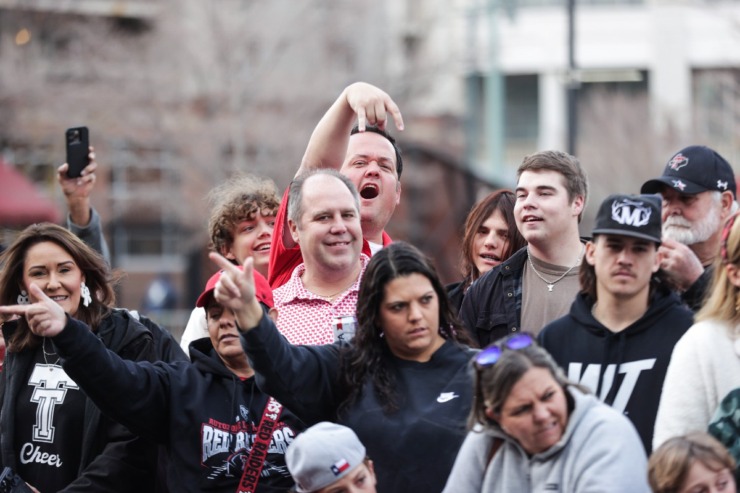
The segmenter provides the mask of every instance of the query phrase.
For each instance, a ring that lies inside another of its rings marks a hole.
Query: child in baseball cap
[[[327,422],[320,422],[299,435],[286,450],[286,464],[296,484],[294,491],[298,493],[325,493],[331,490],[340,489],[349,493],[376,493],[376,480],[372,461],[366,457],[366,449],[352,429],[338,424]]]

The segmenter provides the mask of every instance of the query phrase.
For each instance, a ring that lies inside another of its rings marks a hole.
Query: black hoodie
[[[78,464],[63,462],[60,467],[75,468],[76,479],[61,490],[65,492],[98,491],[150,491],[153,486],[153,466],[156,460],[156,448],[152,443],[135,436],[121,425],[103,416],[100,409],[89,399],[84,400],[83,430],[80,440],[81,457]],[[23,466],[19,462],[17,451],[22,445],[15,443],[18,407],[27,407],[28,413],[38,413],[42,403],[18,402],[23,387],[30,385],[29,378],[35,367],[35,350],[28,349],[21,352],[7,352],[0,387],[2,410],[0,421],[1,457],[2,465],[15,469],[25,481],[44,490],[38,478],[22,474]],[[110,349],[122,358],[137,360],[155,360],[156,354],[151,333],[125,310],[115,310],[101,321],[96,335],[85,325],[79,322],[86,337],[94,341],[97,346]],[[6,340],[10,340],[16,330],[20,330],[16,322],[10,321],[1,326]],[[57,427],[62,412],[51,413]],[[45,456],[54,451],[45,449]],[[49,447],[54,445],[52,441],[44,446]],[[50,474],[43,479],[50,482]]]
[[[650,453],[654,426],[663,383],[674,345],[693,323],[693,314],[683,305],[677,294],[656,290],[650,301],[646,313],[638,320],[620,332],[612,332],[594,318],[591,311],[595,301],[581,292],[572,305],[569,314],[548,324],[539,335],[539,342],[565,371],[569,379],[586,386],[602,400],[626,415],[636,427],[648,454]]]
[[[192,342],[190,349],[191,362],[161,363],[134,363],[123,360],[104,348],[83,324],[70,318],[64,331],[52,339],[62,359],[63,368],[104,412],[125,425],[134,432],[166,446],[169,453],[168,484],[172,492],[235,492],[242,475],[244,461],[251,450],[256,432],[269,397],[260,391],[252,378],[242,380],[227,369],[207,338]],[[279,422],[273,431],[257,492],[263,493],[282,492],[291,487],[293,483],[284,461],[285,450],[295,436],[306,427],[288,410],[284,408]]]

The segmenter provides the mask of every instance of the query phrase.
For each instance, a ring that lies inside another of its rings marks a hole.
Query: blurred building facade
[[[352,4],[338,0],[247,2],[240,0],[120,0],[30,1],[0,0],[0,153],[5,160],[47,191],[62,209],[64,202],[55,180],[55,170],[64,160],[64,129],[86,124],[98,158],[98,185],[92,201],[103,218],[115,268],[127,272],[119,292],[119,304],[137,309],[153,281],[166,274],[179,296],[181,310],[170,318],[161,313],[164,323],[177,330],[213,268],[206,259],[208,205],[204,199],[209,189],[238,171],[270,176],[282,190],[295,173],[315,123],[347,84],[363,79],[386,89],[402,104],[416,84],[402,79],[414,57],[401,61],[392,56],[398,46],[392,2]],[[425,113],[418,118],[420,131],[399,139],[408,150],[403,202],[390,231],[395,238],[413,241],[438,259],[445,277],[454,279],[457,269],[457,231],[474,195],[469,190],[482,185],[460,167],[464,135],[459,126],[460,115]]]
[[[567,149],[568,118],[567,87],[577,87],[575,152],[591,177],[593,205],[609,193],[637,191],[644,180],[655,175],[676,150],[691,144],[703,144],[715,148],[735,166],[740,162],[740,2],[729,0],[576,0],[573,19],[575,71],[569,68],[569,18],[565,0],[440,0],[409,2],[402,31],[406,47],[429,59],[426,63],[428,72],[441,72],[426,93],[408,94],[413,107],[465,115],[467,149],[465,161],[473,173],[509,185],[523,156],[539,149]]]
[[[445,281],[456,280],[462,222],[473,201],[496,186],[513,187],[515,170],[524,155],[544,148],[566,148],[566,86],[579,82],[577,152],[591,178],[593,204],[608,193],[635,191],[643,180],[658,173],[673,150],[699,142],[715,147],[733,163],[740,159],[740,3],[718,1],[586,0],[575,3],[575,72],[568,72],[567,14],[564,4],[550,0],[385,0],[364,3],[324,0],[254,2],[235,0],[0,0],[0,154],[64,205],[55,180],[55,169],[64,159],[64,128],[87,125],[100,163],[99,186],[93,201],[104,219],[115,266],[128,272],[120,292],[120,305],[136,308],[155,278],[166,274],[179,294],[181,310],[188,310],[212,268],[206,260],[207,190],[238,171],[271,176],[282,190],[295,172],[315,123],[347,84],[362,79],[386,89],[402,107],[407,129],[398,137],[406,157],[401,205],[388,230],[394,238],[412,241],[435,259]]]

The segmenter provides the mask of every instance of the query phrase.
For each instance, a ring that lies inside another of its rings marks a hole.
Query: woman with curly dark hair
[[[352,344],[340,343],[322,346],[291,346],[279,333],[272,322],[255,306],[250,268],[243,272],[216,255],[210,255],[228,275],[223,276],[215,292],[219,302],[233,309],[243,333],[242,341],[263,390],[276,398],[308,424],[329,420],[351,427],[365,445],[377,468],[378,490],[388,493],[433,492],[442,490],[464,436],[466,416],[470,409],[472,383],[468,365],[473,352],[467,345],[469,340],[450,309],[445,290],[429,260],[413,246],[398,241],[378,252],[369,262],[361,284],[357,306],[358,327]]]
[[[4,466],[11,467],[27,482],[40,491],[150,491],[153,487],[156,448],[149,442],[133,435],[124,427],[106,418],[63,370],[52,342],[31,332],[28,312],[19,318],[11,316],[18,311],[3,309],[0,320],[7,348],[3,371],[0,422],[0,457]],[[64,228],[47,222],[27,227],[0,257],[0,306],[34,307],[41,293],[61,306],[68,317],[82,321],[112,350],[124,358],[134,360],[155,360],[156,354],[152,334],[127,311],[115,309],[114,279],[104,258]]]

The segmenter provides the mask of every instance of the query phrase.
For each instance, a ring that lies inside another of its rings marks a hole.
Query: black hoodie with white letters
[[[539,335],[539,342],[563,369],[570,380],[582,384],[594,392],[597,397],[626,415],[636,427],[648,455],[651,451],[653,431],[663,383],[674,345],[693,323],[693,314],[683,304],[676,294],[657,289],[651,298],[646,313],[638,320],[620,332],[613,332],[596,320],[592,313],[594,299],[580,292],[571,307],[569,314],[548,324]]]

